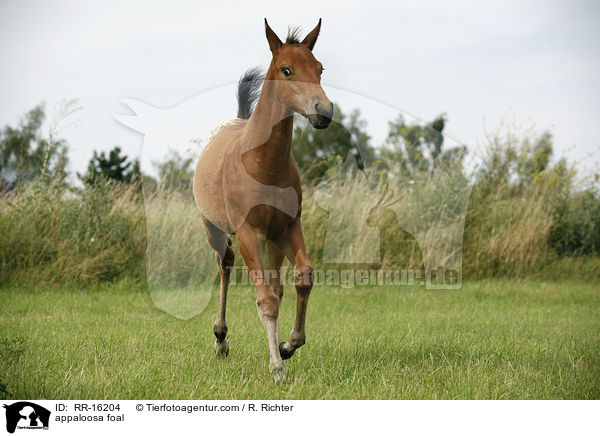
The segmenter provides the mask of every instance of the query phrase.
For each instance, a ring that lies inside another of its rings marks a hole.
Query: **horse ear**
[[[274,55],[275,54],[276,54],[279,49],[282,45],[282,43],[278,37],[268,24],[266,17],[265,19],[265,24],[266,36],[269,43],[270,49]]]
[[[303,45],[307,45],[311,52],[315,44],[319,34],[321,25],[321,19],[319,19],[319,21],[316,27],[306,36],[302,42]]]

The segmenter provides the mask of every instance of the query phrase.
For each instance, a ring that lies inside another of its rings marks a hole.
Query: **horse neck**
[[[246,130],[252,144],[251,148],[255,148],[255,152],[261,154],[261,158],[268,162],[279,163],[287,163],[290,157],[293,128],[293,112],[284,105],[274,91],[268,78],[264,85],[256,106],[246,126]]]

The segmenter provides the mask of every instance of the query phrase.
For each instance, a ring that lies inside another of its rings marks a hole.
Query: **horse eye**
[[[289,77],[291,75],[291,71],[290,69],[286,67],[282,67],[282,69],[281,70],[285,77]]]

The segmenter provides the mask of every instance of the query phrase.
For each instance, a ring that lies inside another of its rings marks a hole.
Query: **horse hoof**
[[[293,355],[295,350],[291,350],[290,351],[285,342],[281,342],[279,345],[279,349],[280,355],[282,359],[286,360],[292,357]]]
[[[229,345],[227,340],[225,339],[224,338],[222,342],[215,341],[214,346],[214,348],[215,352],[218,357],[227,357],[229,352]]]
[[[285,363],[281,360],[275,364],[270,366],[270,371],[272,374],[274,378],[275,383],[283,383],[285,380]]]
[[[285,382],[285,373],[274,373],[274,380],[276,384],[283,383]]]

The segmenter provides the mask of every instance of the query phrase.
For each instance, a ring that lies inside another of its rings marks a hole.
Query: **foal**
[[[294,112],[307,118],[313,127],[321,129],[329,125],[333,116],[333,105],[319,85],[323,68],[311,53],[319,34],[321,22],[300,42],[293,31],[283,44],[265,20],[266,36],[273,56],[254,111],[252,107],[262,80],[256,71],[249,71],[240,81],[238,89],[238,118],[225,126],[214,135],[199,158],[194,175],[194,196],[200,210],[210,245],[216,252],[221,278],[219,308],[214,328],[216,339],[214,347],[217,355],[227,356],[229,349],[227,340],[226,305],[228,287],[234,256],[229,235],[236,234],[242,257],[257,292],[256,306],[267,333],[270,355],[270,370],[278,382],[285,378],[285,359],[291,358],[296,349],[305,344],[305,323],[308,300],[313,282],[313,270],[306,254],[301,222],[301,205],[302,197],[299,173],[291,149]],[[279,271],[286,256],[293,265],[297,300],[296,316],[289,340],[280,344],[278,316],[283,289]],[[268,247],[269,270],[265,267],[265,247]]]

